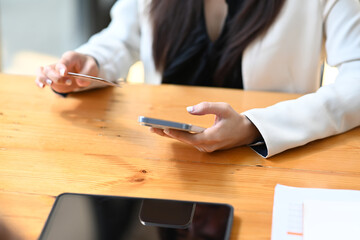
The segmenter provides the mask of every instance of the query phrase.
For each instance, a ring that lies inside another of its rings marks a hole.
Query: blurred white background
[[[109,21],[109,11],[115,0],[8,0],[0,0],[0,49],[1,71],[6,73],[27,74],[34,75],[39,66],[52,63],[58,59],[65,51],[73,49],[85,42],[92,34],[97,32],[106,27]]]

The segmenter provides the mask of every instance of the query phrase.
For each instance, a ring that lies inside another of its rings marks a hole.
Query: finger
[[[67,76],[69,71],[74,72],[80,72],[81,69],[83,64],[82,54],[77,53],[73,51],[69,51],[64,53],[59,61],[56,65],[55,68],[62,77],[66,77]]]
[[[59,84],[53,83],[51,87],[53,90],[59,93],[69,93],[74,91],[74,90],[78,87],[74,84],[70,86],[62,84]]]
[[[68,73],[68,69],[67,65],[72,65],[66,60],[62,59],[59,63],[56,64],[55,68],[58,72],[63,78],[63,83],[68,86],[70,86],[75,82],[70,78],[66,77]],[[76,81],[75,83],[79,86],[77,87],[81,87],[84,85],[78,84]],[[87,86],[86,83],[85,85]]]
[[[53,82],[58,84],[63,82],[62,80],[62,76],[60,75],[58,71],[56,71],[54,66],[52,65],[50,66],[46,66],[43,70],[44,75],[48,76],[47,77],[47,79],[49,79]]]
[[[46,85],[51,86],[53,83],[54,82],[50,79],[46,79],[45,83],[46,81]]]
[[[80,87],[86,87],[90,85],[91,83],[91,81],[88,81],[80,79],[77,78],[76,80],[76,84]]]
[[[156,128],[150,127],[150,132],[157,134],[161,136],[171,138],[171,137],[165,134],[163,129]]]
[[[166,135],[163,131],[162,129],[161,129],[150,127],[150,132],[157,134],[161,136],[166,136]]]
[[[223,117],[225,117],[229,115],[232,110],[233,112],[233,110],[229,104],[220,102],[203,102],[199,104],[193,106],[187,107],[187,111],[192,114],[195,115],[215,114],[215,115]]]
[[[42,88],[46,86],[47,85],[51,86],[53,82],[42,72],[44,72],[44,68],[41,67],[40,69],[40,73],[39,73],[37,78],[36,81],[36,82],[40,88]]]
[[[45,86],[46,77],[43,73],[43,67],[40,67],[38,70],[37,76],[35,80],[35,82],[39,88],[44,88]]]
[[[187,144],[191,145],[197,149],[201,152],[212,152],[219,148],[215,145],[211,144],[203,144],[206,142],[204,138],[204,134],[200,133],[189,133],[187,132],[170,129],[165,129],[164,132],[167,135],[172,138]]]
[[[197,145],[205,141],[203,133],[191,133],[183,131],[171,129],[165,129],[163,132],[170,137],[185,143],[192,145]]]
[[[80,71],[81,67],[81,58],[79,55],[81,54],[72,51],[68,51],[63,54],[58,64],[59,69],[64,68],[65,68],[66,71],[74,71],[76,72]],[[65,73],[66,74],[68,72],[65,72]]]
[[[212,150],[212,149],[208,147],[198,146],[194,146],[195,148],[201,152],[209,153],[214,151],[216,149]]]
[[[65,85],[70,86],[73,84],[73,80],[72,80],[69,78],[65,80]]]
[[[68,70],[66,64],[61,60],[60,62],[56,64],[55,68],[62,77],[65,77],[67,74]]]
[[[37,79],[39,78],[35,79],[35,81],[36,85],[40,88],[44,88],[46,86],[39,80]]]

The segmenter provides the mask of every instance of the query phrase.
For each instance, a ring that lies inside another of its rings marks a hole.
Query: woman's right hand
[[[90,85],[90,81],[83,80],[71,77],[72,78],[67,77],[67,71],[72,72],[84,74],[94,76],[98,76],[99,70],[96,62],[94,58],[90,56],[75,52],[71,51],[64,53],[58,63],[50,65],[44,67],[40,67],[35,81],[37,85],[41,88],[43,88],[47,85],[57,92],[62,93],[68,93],[81,88],[86,87]]]

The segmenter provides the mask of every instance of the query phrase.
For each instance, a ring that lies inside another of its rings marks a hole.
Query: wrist
[[[244,118],[244,126],[246,130],[246,134],[245,145],[248,145],[264,141],[259,131],[255,125],[244,115],[242,115]]]

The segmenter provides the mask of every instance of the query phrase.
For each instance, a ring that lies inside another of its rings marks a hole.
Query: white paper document
[[[328,201],[306,201],[304,204],[304,213],[303,240],[317,240],[321,239],[332,240],[337,240],[341,239],[346,240],[360,240],[360,202]]]
[[[321,222],[312,221],[315,216],[319,219],[325,216],[323,214],[324,209],[318,209],[321,211],[312,211],[315,203],[326,202],[323,206],[329,206],[329,204],[334,204],[330,207],[334,213],[327,212],[332,215],[336,221],[329,223],[326,227],[330,233],[325,233],[319,238],[315,238],[318,240],[325,239],[329,240],[328,236],[336,236],[333,234],[342,234],[341,239],[360,239],[356,232],[347,232],[349,229],[360,228],[356,221],[360,218],[356,216],[357,210],[357,206],[360,206],[360,191],[352,190],[323,189],[309,188],[300,188],[277,185],[275,189],[273,209],[272,230],[272,240],[312,240],[314,236],[320,237],[314,234],[321,234]],[[354,207],[354,211],[350,211],[344,206],[350,206]],[[337,224],[337,229],[331,229],[331,224]],[[347,238],[345,234],[349,234],[358,238]],[[304,219],[304,206],[308,210]],[[348,222],[344,225],[339,222]],[[308,229],[303,229],[305,224]]]

